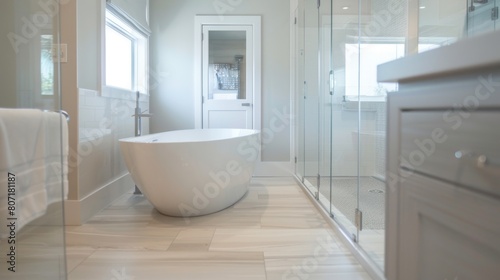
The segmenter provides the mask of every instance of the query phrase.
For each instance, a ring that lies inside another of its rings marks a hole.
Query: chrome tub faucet
[[[145,117],[149,118],[152,117],[152,114],[144,114],[147,110],[143,111],[145,112],[141,112],[141,109],[139,105],[140,92],[138,90],[136,93],[136,102],[135,113],[136,114],[132,115],[135,119],[135,136],[141,136],[142,134],[142,118]],[[134,194],[142,194],[138,187],[136,185],[135,188]]]
[[[141,112],[141,109],[139,103],[140,93],[138,90],[136,93],[136,101],[135,114],[132,116],[135,117],[135,136],[141,136],[142,134],[142,117],[148,117],[148,118],[152,117],[152,114],[144,114],[147,110],[143,111],[145,112]]]

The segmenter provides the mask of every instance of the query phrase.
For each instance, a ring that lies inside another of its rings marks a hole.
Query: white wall
[[[150,24],[152,35],[150,43],[150,60],[151,74],[150,78],[151,92],[151,110],[154,115],[151,121],[151,133],[174,130],[194,128],[194,48],[194,21],[195,15],[262,15],[262,129],[269,129],[271,120],[276,119],[277,113],[290,114],[290,40],[289,17],[290,5],[289,0],[244,0],[240,1],[182,0],[150,0]],[[290,161],[290,127],[288,123],[282,131],[275,131],[265,137],[270,140],[262,154],[262,161]],[[225,4],[225,11],[221,10],[220,4]]]
[[[100,65],[101,21],[101,14],[102,0],[79,0],[77,3],[77,18],[78,30],[77,34],[78,50],[77,56],[78,78],[78,87],[83,88],[96,90],[100,90]]]
[[[119,139],[134,136],[134,120],[133,116],[135,103],[132,95],[121,98],[101,96],[101,67],[103,20],[105,9],[105,0],[70,0],[61,8],[62,42],[68,44],[68,62],[63,64],[63,108],[71,112],[70,133],[69,181],[70,192],[66,207],[66,223],[70,225],[80,224],[105,207],[124,192],[133,189],[134,185],[129,176],[119,149]],[[149,109],[149,100],[142,98],[141,109]],[[144,120],[143,125],[145,133],[148,133],[148,121]]]
[[[77,0],[77,53],[78,61],[77,65],[78,73],[78,108],[79,128],[78,132],[79,146],[79,169],[78,198],[82,199],[126,174],[127,170],[122,159],[119,147],[119,139],[134,136],[134,115],[135,101],[129,96],[119,98],[101,97],[101,42],[104,7],[104,0]],[[140,105],[143,110],[148,109],[149,105],[148,99],[143,99]],[[144,131],[148,133],[148,121],[144,119]]]
[[[466,35],[467,13],[467,0],[436,0],[432,1],[427,1],[421,6],[425,6],[425,9],[419,9],[419,36],[424,38],[443,37],[450,37],[460,39]]]
[[[16,54],[10,42],[7,38],[8,34],[15,31],[16,20],[14,10],[15,12],[15,0],[5,0],[1,2],[0,15],[2,19],[2,23],[0,26],[0,35],[2,39],[0,42],[0,50],[2,55],[0,55],[0,83],[2,86],[2,97],[0,101],[0,107],[11,108],[17,108],[16,70],[15,72],[16,64]]]
[[[109,2],[118,7],[133,18],[134,20],[142,26],[147,28],[149,24],[149,0],[109,0]]]

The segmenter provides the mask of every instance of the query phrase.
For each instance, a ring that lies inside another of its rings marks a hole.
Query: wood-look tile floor
[[[127,193],[82,226],[66,226],[67,266],[70,280],[87,279],[95,280],[166,279],[185,280],[190,279],[228,279],[232,280],[243,279],[309,279],[313,280],[328,279],[342,280],[371,279],[362,267],[343,244],[292,178],[254,178],[246,195],[234,205],[222,211],[210,215],[185,219],[165,216],[158,213],[144,197]]]

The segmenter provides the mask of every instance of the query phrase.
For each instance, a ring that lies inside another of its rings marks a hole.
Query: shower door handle
[[[246,107],[250,107],[251,105],[251,103],[242,103],[242,106]]]
[[[333,70],[331,70],[329,74],[329,83],[330,95],[334,96],[334,87],[335,83]]]

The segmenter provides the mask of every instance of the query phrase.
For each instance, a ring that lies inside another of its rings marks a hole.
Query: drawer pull
[[[478,168],[496,167],[500,167],[500,161],[496,160],[493,160],[485,155],[480,155],[478,156],[474,153],[469,151],[461,150],[456,152],[455,153],[455,158],[460,160],[464,158],[465,157],[471,158],[475,158],[476,164]]]
[[[480,155],[477,159],[477,165],[479,168],[494,167],[500,167],[500,161],[498,160],[493,160],[484,155]]]

